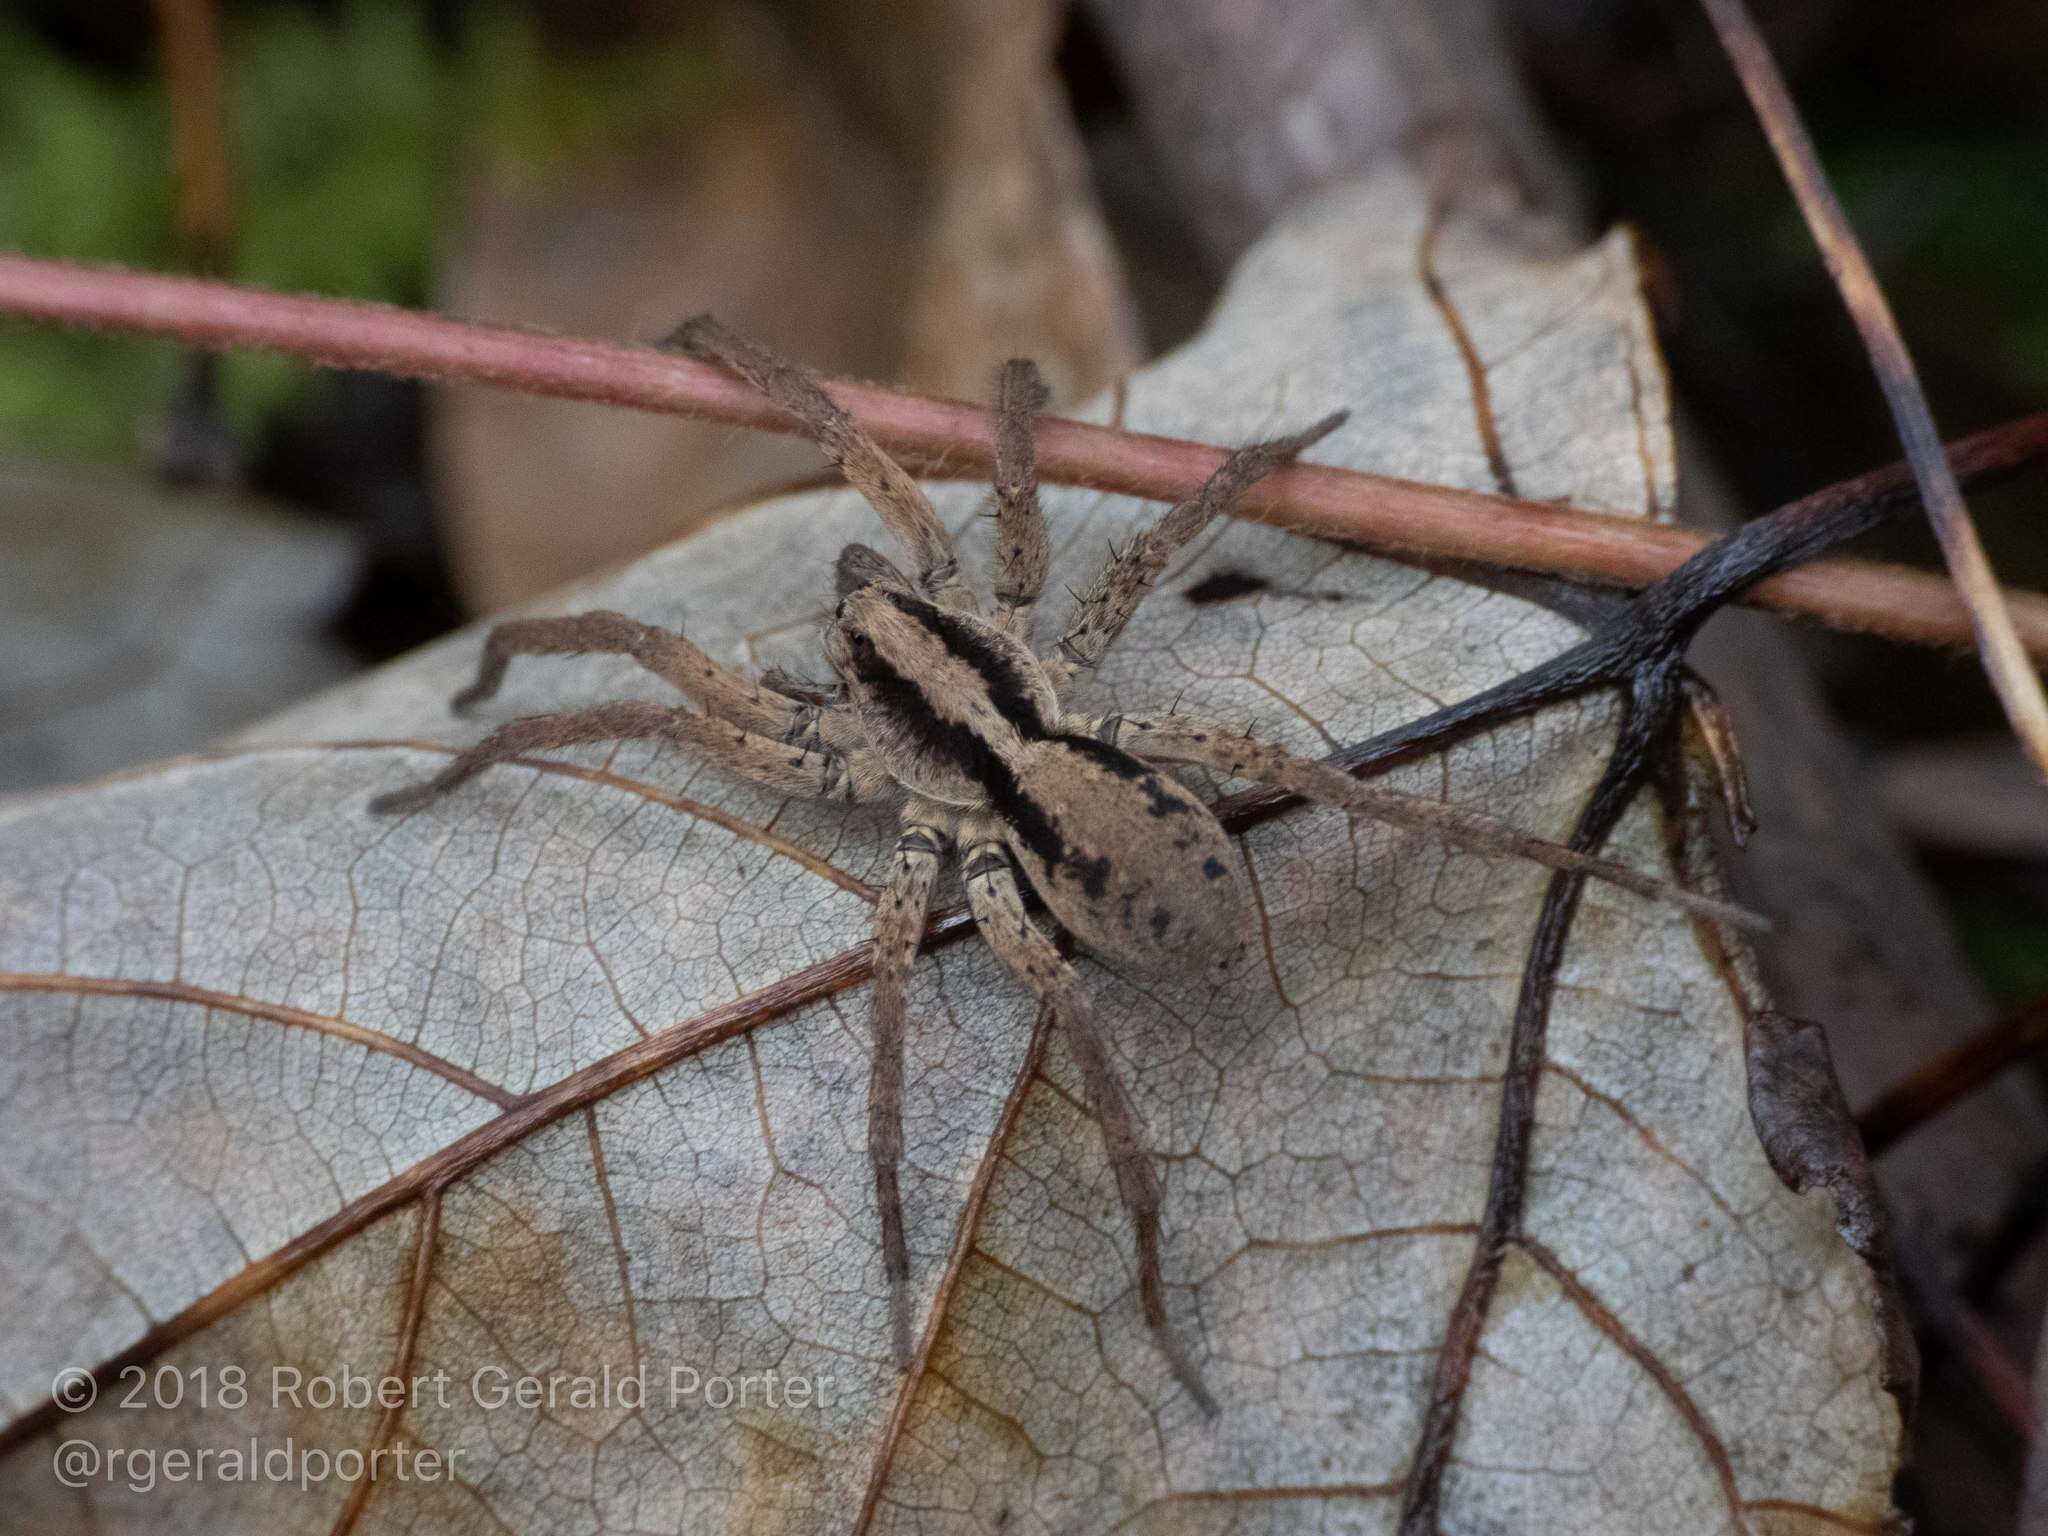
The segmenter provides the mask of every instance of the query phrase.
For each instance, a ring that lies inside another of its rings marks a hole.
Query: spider
[[[1258,781],[1361,816],[1419,829],[1480,853],[1521,857],[1597,878],[1728,921],[1753,922],[1742,910],[1532,836],[1481,813],[1361,783],[1333,764],[1297,757],[1226,722],[1176,712],[1084,715],[1069,707],[1077,683],[1108,654],[1170,558],[1259,480],[1343,424],[1341,411],[1300,432],[1236,449],[1197,492],[1111,557],[1050,649],[1034,650],[1035,615],[1048,567],[1048,533],[1038,504],[1033,427],[1047,394],[1032,363],[1013,359],[996,377],[994,478],[999,562],[988,617],[964,582],[948,536],[921,487],[833,402],[815,377],[699,316],[669,340],[691,356],[729,368],[798,420],[910,553],[908,573],[867,545],[849,544],[836,560],[837,604],[823,637],[835,683],[823,690],[772,670],[755,683],[721,665],[681,635],[608,612],[502,622],[488,634],[476,680],[453,701],[458,711],[495,695],[514,656],[608,653],[628,656],[681,691],[698,710],[627,701],[506,722],[428,781],[376,797],[372,812],[411,811],[491,765],[541,750],[628,739],[668,739],[732,776],[784,794],[897,807],[901,827],[874,916],[869,1137],[897,1364],[911,1359],[910,1270],[900,1198],[906,990],[943,856],[957,855],[975,923],[1005,969],[1049,1011],[1082,1077],[1134,1235],[1142,1316],[1175,1377],[1208,1414],[1217,1406],[1168,1324],[1160,1259],[1161,1185],[1079,973],[1033,917],[1031,896],[1073,940],[1104,959],[1155,975],[1198,965],[1221,980],[1241,951],[1241,898],[1230,839],[1204,802],[1157,765],[1197,765],[1225,778]]]

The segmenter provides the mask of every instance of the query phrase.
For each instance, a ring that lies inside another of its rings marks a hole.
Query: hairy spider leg
[[[1219,1410],[1194,1364],[1186,1357],[1167,1320],[1159,1242],[1162,1193],[1151,1157],[1143,1142],[1141,1123],[1113,1067],[1104,1039],[1094,1023],[1091,1001],[1077,973],[1027,915],[1016,870],[993,819],[969,817],[959,830],[969,904],[979,929],[1007,971],[1032,991],[1066,1037],[1099,1125],[1122,1203],[1134,1227],[1141,1307],[1147,1325],[1176,1378],[1207,1415]]]
[[[1339,411],[1301,432],[1242,447],[1232,452],[1191,499],[1179,503],[1112,557],[1081,599],[1067,631],[1047,660],[1048,672],[1063,689],[1078,671],[1096,666],[1117,640],[1170,559],[1219,515],[1229,512],[1248,489],[1341,425],[1350,413]]]
[[[1361,782],[1330,761],[1300,757],[1221,721],[1190,715],[1133,714],[1096,717],[1078,722],[1078,728],[1150,762],[1196,764],[1230,778],[1263,783],[1357,816],[1424,832],[1476,853],[1525,859],[1554,869],[1594,878],[1712,919],[1751,929],[1763,925],[1761,918],[1739,906],[1690,891],[1589,852],[1542,839],[1482,812]]]
[[[653,703],[618,701],[580,711],[533,716],[508,722],[460,755],[432,779],[375,797],[368,806],[373,815],[413,810],[492,765],[530,753],[602,741],[665,739],[687,748],[701,761],[738,779],[780,793],[851,803],[879,799],[893,784],[879,760],[869,753],[799,748],[752,734],[728,722]]]
[[[1039,501],[1035,459],[1035,418],[1048,399],[1048,392],[1033,361],[1014,358],[1003,365],[997,377],[993,481],[997,505],[998,570],[994,584],[995,625],[1027,646],[1033,645],[1036,606],[1042,594],[1049,564],[1049,537]]]
[[[487,636],[475,681],[450,703],[458,713],[496,696],[513,657],[546,655],[613,654],[629,656],[649,672],[669,683],[710,715],[761,735],[781,738],[791,732],[798,703],[719,664],[680,633],[649,625],[615,612],[600,610],[565,616],[514,619],[496,625]]]
[[[730,330],[706,314],[685,321],[665,342],[698,360],[715,363],[737,372],[773,403],[793,415],[911,553],[918,586],[937,603],[972,613],[979,611],[973,595],[962,582],[950,538],[923,490],[827,393],[814,374],[777,357]]]
[[[878,901],[874,921],[872,1011],[874,1037],[869,1100],[869,1151],[874,1173],[885,1269],[890,1290],[892,1346],[898,1366],[907,1366],[911,1355],[909,1264],[898,1175],[903,1142],[905,990],[923,934],[929,902],[942,854],[950,842],[957,818],[937,805],[915,799],[905,807],[890,870]]]

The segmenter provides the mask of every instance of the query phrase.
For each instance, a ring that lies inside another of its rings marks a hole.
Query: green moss
[[[1985,130],[1901,137],[1886,135],[1858,142],[1840,157],[1838,175],[1844,201],[1882,260],[1903,306],[1909,298],[1925,314],[1948,321],[1939,344],[1962,354],[2020,396],[2048,394],[2048,286],[2038,254],[2048,242],[2048,146],[1996,123]]]
[[[2048,927],[2044,927],[2040,910],[2024,900],[2016,904],[2007,894],[1971,889],[1954,894],[1953,909],[1960,939],[1971,962],[1999,1006],[2012,1006],[2048,995]]]
[[[481,159],[536,179],[570,172],[576,163],[700,97],[711,71],[701,53],[649,47],[563,61],[545,54],[524,11],[490,4],[472,9],[467,45],[457,56],[435,49],[415,6],[395,0],[354,0],[328,18],[294,7],[234,17],[227,43],[239,209],[233,277],[266,288],[412,304],[425,304],[459,173]],[[0,249],[174,271],[180,264],[166,100],[160,79],[118,82],[69,62],[0,17]],[[45,451],[102,455],[131,453],[139,424],[161,410],[177,373],[175,351],[165,344],[12,326],[0,334],[0,437]],[[271,414],[296,408],[311,376],[303,366],[269,355],[235,354],[222,371],[222,396],[231,427],[246,436]]]

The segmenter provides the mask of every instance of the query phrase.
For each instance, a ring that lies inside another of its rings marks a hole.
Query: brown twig
[[[656,350],[479,325],[387,306],[283,295],[186,278],[0,255],[0,313],[142,332],[211,348],[262,347],[326,366],[472,383],[784,432],[801,428],[723,370]],[[1323,466],[1298,465],[1277,473],[1244,498],[1243,515],[1384,550],[1479,562],[1619,586],[1646,586],[1672,571],[1708,541],[1695,532],[1561,507]],[[1743,594],[1746,602],[1912,643],[1959,647],[1971,643],[1969,615],[1946,581],[1896,567],[1833,559],[1787,571]],[[1040,480],[1173,501],[1192,493],[1224,459],[1222,448],[1046,417],[1037,437]],[[984,472],[992,462],[991,418],[986,406],[834,381],[832,394],[884,447],[927,472]],[[1987,473],[2048,457],[2048,415],[2026,418],[1964,441]],[[2014,599],[2027,647],[2048,663],[2048,600],[2028,593]]]
[[[1902,1286],[1915,1320],[1916,1332],[1928,1341],[1930,1358],[1938,1358],[1937,1350],[2023,1443],[2031,1437],[2034,1423],[2032,1395],[2026,1374],[1979,1312],[1957,1296],[1939,1276],[1939,1267],[1931,1254],[1912,1244],[1903,1244],[1897,1257]]]
[[[1989,1226],[1971,1228],[1975,1245],[1954,1284],[1958,1295],[1965,1303],[1979,1308],[1999,1305],[2001,1293],[2016,1266],[2026,1258],[2048,1226],[2048,1160],[2036,1159],[2031,1165],[2017,1169],[2011,1187]]]
[[[2048,777],[2048,701],[1962,499],[1911,358],[1885,296],[1829,182],[1784,81],[1743,0],[1701,0],[1760,121],[1839,292],[1862,337],[1957,590],[1970,611],[1983,664],[2017,736],[2044,777]]]
[[[178,219],[186,266],[202,276],[220,276],[232,271],[236,242],[236,206],[226,73],[217,0],[155,0],[176,172]],[[183,360],[182,381],[166,412],[157,457],[157,471],[170,485],[228,487],[239,480],[239,455],[219,410],[220,366],[218,357],[199,351]]]
[[[1997,1075],[2048,1046],[2048,997],[2028,1004],[1948,1052],[1924,1064],[1878,1098],[1857,1117],[1867,1151],[1876,1155],[1994,1079]]]
[[[1945,1340],[1957,1353],[1965,1373],[2023,1442],[2031,1439],[2034,1424],[2031,1388],[2024,1368],[2012,1356],[1989,1325],[1974,1310],[1958,1302],[1939,1329]]]
[[[156,0],[178,183],[180,223],[188,261],[194,271],[214,276],[229,270],[235,235],[235,197],[219,20],[214,0]]]

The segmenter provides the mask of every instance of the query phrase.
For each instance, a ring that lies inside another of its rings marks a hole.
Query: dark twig
[[[1655,696],[1667,730],[1680,701],[1662,699],[1662,674],[1676,662],[1709,616],[1750,588],[1877,528],[1913,505],[1915,487],[1904,465],[1893,465],[1801,498],[1716,540],[1664,578],[1595,621],[1587,638],[1549,660],[1478,694],[1338,753],[1332,760],[1358,773],[1374,772],[1607,685]],[[1999,434],[1982,434],[1959,441],[1950,452],[1958,474],[1973,480],[2004,472],[2033,454],[2036,432],[2048,438],[2048,418],[2040,418],[2022,450]],[[1276,808],[1287,801],[1278,792],[1264,791],[1265,802]],[[1647,762],[1637,766],[1637,788],[1647,774]]]
[[[1912,483],[1895,467],[1810,496],[1728,534],[1594,625],[1587,639],[1515,678],[1339,753],[1334,760],[1362,775],[1454,744],[1461,739],[1603,686],[1620,688],[1628,706],[1617,744],[1579,822],[1572,846],[1595,852],[1629,802],[1649,780],[1688,699],[1684,651],[1707,618],[1754,583],[1864,534],[1912,504]],[[1510,1040],[1509,1062],[1482,1234],[1440,1353],[1432,1398],[1404,1497],[1403,1536],[1431,1536],[1469,1376],[1501,1266],[1521,1232],[1522,1199],[1533,1120],[1533,1072],[1540,1067],[1549,1009],[1579,892],[1579,881],[1558,875],[1548,889],[1525,970]],[[1235,803],[1242,820],[1281,809],[1285,798],[1268,790]],[[1970,444],[1956,450],[1962,473],[1979,468]],[[1980,1351],[1970,1356],[1973,1368],[1990,1369]]]
[[[1449,1464],[1464,1395],[1502,1267],[1512,1246],[1522,1237],[1527,1178],[1552,997],[1584,885],[1583,875],[1561,872],[1552,875],[1540,909],[1511,1028],[1488,1192],[1475,1254],[1450,1317],[1421,1437],[1407,1476],[1400,1529],[1404,1536],[1428,1536],[1436,1531],[1443,1475]],[[1660,667],[1646,670],[1631,693],[1616,749],[1580,815],[1569,846],[1588,853],[1601,847],[1653,767],[1658,749],[1683,701],[1680,664],[1672,656]]]
[[[650,349],[471,324],[391,307],[274,294],[217,283],[0,255],[0,313],[154,334],[209,348],[261,347],[329,366],[466,382],[784,432],[801,428],[719,368]],[[1660,580],[1708,543],[1695,531],[1318,465],[1295,465],[1247,493],[1241,515],[1386,551],[1549,573],[1605,585],[1636,587]],[[1779,574],[1744,593],[1750,603],[1912,643],[1953,646],[1970,644],[1970,618],[1948,582],[1894,567],[1832,561]],[[1226,456],[1221,448],[1046,417],[1035,433],[1040,480],[1176,502],[1196,490]],[[830,393],[881,445],[909,466],[956,476],[993,465],[992,431],[985,407],[832,380]],[[2048,453],[2048,414],[2017,421],[1970,439],[2003,467],[2038,460]],[[2028,593],[2014,598],[2031,653],[2048,662],[2048,602]]]
[[[1627,805],[1649,781],[1689,698],[1684,653],[1705,620],[1755,583],[1862,535],[1912,504],[1913,483],[1895,467],[1815,494],[1729,533],[1593,625],[1587,639],[1513,679],[1339,753],[1333,760],[1362,775],[1446,747],[1476,733],[1604,686],[1620,689],[1627,706],[1616,746],[1579,821],[1572,846],[1596,852]],[[1431,1401],[1404,1498],[1403,1536],[1428,1536],[1436,1530],[1438,1503],[1469,1375],[1503,1261],[1519,1238],[1535,1088],[1555,985],[1578,900],[1579,881],[1559,875],[1549,886],[1525,969],[1509,1044],[1509,1060],[1482,1236],[1447,1330]],[[1957,447],[1958,469],[1967,474],[1984,467],[1971,443]],[[1267,801],[1238,807],[1248,817],[1279,808],[1285,800],[1269,791]]]
[[[1576,826],[1572,847],[1595,852],[1653,773],[1691,696],[1683,654],[1705,620],[1756,583],[1862,535],[1912,504],[1912,482],[1895,467],[1808,496],[1715,541],[1662,580],[1592,623],[1587,639],[1515,678],[1334,755],[1331,760],[1362,777],[1603,686],[1619,688],[1627,706],[1615,748]],[[1550,1005],[1582,885],[1577,877],[1560,874],[1548,886],[1525,968],[1512,1029],[1486,1212],[1474,1257],[1447,1328],[1428,1409],[1404,1494],[1402,1536],[1430,1536],[1436,1529],[1443,1474],[1449,1465],[1463,1399],[1502,1264],[1522,1233],[1522,1211],[1533,1122],[1533,1098],[1543,1056]],[[1290,807],[1292,797],[1267,788],[1231,798],[1227,808],[1236,829]],[[2002,454],[1981,455],[1982,445],[1965,442],[1956,448],[1959,470],[1973,474],[2003,462]]]
[[[1648,783],[1689,699],[1683,653],[1701,623],[1751,580],[1868,529],[1899,501],[1868,497],[1796,504],[1729,534],[1596,627],[1588,639],[1514,679],[1338,754],[1335,759],[1361,774],[1447,747],[1472,734],[1605,685],[1621,688],[1626,709],[1616,744],[1577,824],[1570,846],[1589,853],[1599,849],[1637,793]],[[1562,874],[1553,876],[1540,909],[1512,1024],[1493,1163],[1480,1238],[1440,1349],[1431,1399],[1404,1493],[1401,1536],[1433,1536],[1466,1389],[1503,1263],[1521,1237],[1526,1178],[1551,1003],[1582,889],[1582,879]]]
[[[1637,597],[1593,623],[1587,639],[1513,679],[1337,754],[1333,760],[1364,776],[1599,687],[1619,687],[1628,705],[1616,747],[1579,821],[1572,846],[1595,852],[1633,796],[1648,782],[1689,698],[1683,653],[1706,619],[1753,583],[1859,536],[1912,504],[1911,483],[1896,466],[1805,498],[1724,536]],[[1451,1317],[1404,1497],[1402,1536],[1432,1536],[1471,1368],[1503,1262],[1518,1239],[1531,1134],[1533,1074],[1542,1061],[1549,1009],[1581,883],[1561,874],[1548,887],[1518,996],[1484,1223],[1475,1254]],[[1965,1317],[1955,1328],[1971,1370],[2011,1412],[2011,1381]],[[1291,798],[1269,789],[1232,797],[1232,827],[1248,826],[1291,805]],[[1958,471],[1968,474],[1986,466],[1967,443],[1957,447]]]
[[[1954,581],[1971,614],[1983,665],[2018,737],[2043,776],[2048,776],[2048,703],[1962,499],[1906,345],[1874,273],[1832,189],[1784,81],[1743,0],[1701,0],[1760,121],[1843,300],[1861,334]]]
[[[2032,1002],[1948,1052],[1924,1064],[1877,1099],[1857,1117],[1867,1149],[1875,1156],[2004,1072],[2048,1046],[2048,997]]]

